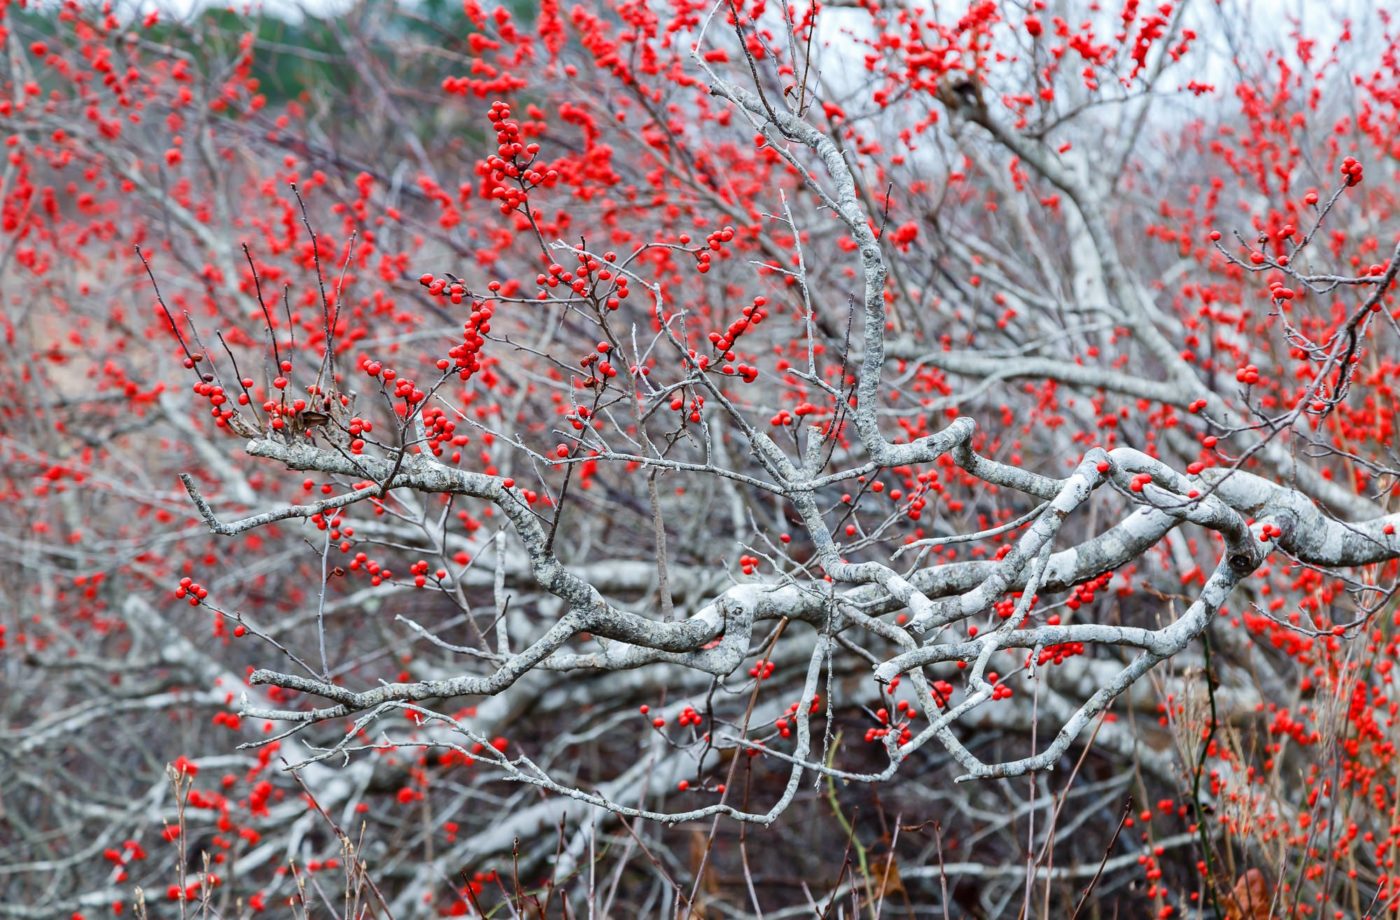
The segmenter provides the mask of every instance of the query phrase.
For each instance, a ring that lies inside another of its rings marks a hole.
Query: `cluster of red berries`
[[[1066,606],[1071,610],[1076,610],[1095,601],[1097,591],[1106,590],[1114,574],[1110,571],[1091,580],[1075,586],[1066,602]],[[1058,625],[1059,619],[1053,616],[1047,619],[1048,625]]]
[[[223,387],[216,384],[213,373],[203,373],[192,389],[195,394],[207,399],[211,407],[211,415],[220,427],[226,427],[228,421],[235,414],[235,410],[228,406],[229,396]],[[243,378],[240,382],[243,392],[237,396],[237,404],[248,405],[250,401],[247,391],[255,384],[251,378]],[[204,361],[204,354],[195,353],[183,359],[184,367],[192,369]]]
[[[494,312],[494,305],[489,301],[473,301],[472,308],[467,320],[463,325],[462,341],[448,352],[448,357],[439,359],[435,362],[435,366],[440,372],[456,371],[460,381],[466,382],[481,369],[482,363],[479,356],[484,344],[484,338],[490,331],[490,325]]]
[[[1237,381],[1247,385],[1254,385],[1259,383],[1260,379],[1259,368],[1253,364],[1248,364],[1238,369],[1235,376]]]
[[[475,758],[464,752],[450,748],[441,752],[438,757],[438,765],[445,768],[450,768],[459,766],[464,767],[474,766]]]
[[[717,351],[723,353],[726,360],[734,361],[734,355],[729,351],[744,333],[760,324],[768,315],[764,308],[768,302],[765,296],[754,297],[753,303],[744,307],[741,312],[741,317],[730,324],[724,333],[712,331],[708,334],[708,339],[715,347]]]
[[[329,531],[329,539],[333,542],[338,542],[342,552],[348,552],[351,544],[346,541],[356,533],[353,527],[345,523],[344,508],[316,514],[310,518],[311,523],[320,531]],[[322,492],[329,492],[332,487],[328,483],[322,486]],[[303,485],[307,487],[311,480],[307,480]]]
[[[1037,665],[1043,666],[1049,664],[1059,665],[1070,658],[1083,654],[1085,650],[1084,644],[1079,642],[1071,642],[1044,647],[1037,658]]]
[[[725,333],[710,332],[709,339],[716,349],[723,353],[726,363],[721,366],[720,372],[727,375],[736,375],[742,378],[745,383],[753,383],[759,375],[759,369],[744,363],[734,364],[733,344],[745,332],[759,324],[768,315],[762,308],[767,298],[757,297],[753,304],[744,308],[740,319],[730,324]]]
[[[270,425],[275,430],[283,430],[289,425],[289,420],[293,420],[309,407],[306,399],[298,398],[289,403],[282,400],[274,400],[270,399],[263,402],[262,409],[271,418]],[[285,388],[287,382],[279,376],[278,380],[282,382],[279,388]]]
[[[524,205],[532,188],[553,186],[559,179],[558,170],[536,162],[540,148],[537,143],[523,143],[519,124],[512,119],[508,104],[498,101],[493,103],[488,115],[496,132],[498,146],[496,154],[488,157],[483,166],[488,178],[493,184],[486,195],[499,199],[501,214],[509,214]],[[507,179],[514,180],[513,184],[506,184]]]
[[[391,579],[393,574],[391,570],[384,568],[377,562],[369,558],[365,552],[358,552],[352,559],[348,567],[351,571],[363,570],[371,576],[371,585],[376,586],[380,585],[383,581]]]
[[[774,663],[770,660],[760,659],[749,669],[749,675],[757,680],[761,681],[771,677],[775,669]]]
[[[676,391],[669,403],[671,410],[679,412],[689,411],[688,417],[691,422],[698,423],[701,417],[701,411],[704,405],[704,396],[696,393],[690,400],[688,404],[682,391]]]
[[[723,253],[725,245],[734,239],[735,232],[733,227],[728,226],[707,235],[705,247],[696,252],[697,266],[697,271],[703,274],[709,271],[713,252]],[[679,239],[682,244],[689,244],[691,238],[683,233]]]
[[[121,849],[113,848],[104,849],[103,857],[117,868],[117,874],[115,880],[120,883],[128,879],[127,865],[131,862],[140,861],[147,858],[147,853],[136,840],[128,839],[123,844]]]
[[[564,417],[575,431],[582,431],[587,425],[589,420],[592,416],[592,412],[589,407],[581,405],[577,405]]]
[[[183,888],[176,884],[169,885],[166,892],[167,898],[172,901],[183,901],[192,902],[199,899],[201,890],[206,882],[211,889],[223,883],[219,876],[211,873],[202,881],[192,881]]]
[[[223,726],[233,731],[237,731],[241,726],[241,717],[236,713],[224,711],[220,711],[215,713],[211,720],[213,725]]]
[[[872,727],[865,732],[865,741],[869,743],[880,741],[892,733],[897,732],[898,742],[901,746],[906,745],[913,739],[908,720],[890,726],[890,716],[888,710],[882,707],[874,713],[880,724],[887,727]],[[901,713],[911,717],[915,714],[907,701],[901,701],[895,708]]]
[[[1022,595],[1018,592],[1006,598],[996,601],[993,606],[993,612],[1000,619],[1005,620],[1009,619],[1014,613],[1017,605]]]
[[[174,593],[176,598],[187,598],[191,606],[198,606],[208,595],[208,591],[201,585],[193,581],[190,577],[186,576],[181,579]]]
[[[917,709],[914,704],[907,700],[899,700],[895,706],[895,711],[906,719],[911,720],[916,719],[919,714]]]
[[[396,398],[404,400],[410,406],[420,403],[426,398],[426,393],[417,387],[414,381],[406,377],[399,377],[394,381],[392,395]]]
[[[280,790],[276,789],[269,780],[260,780],[249,793],[249,812],[256,816],[267,816],[269,812],[268,805],[269,801],[275,800],[280,801],[285,794]]]
[[[470,439],[467,435],[457,435],[455,423],[444,408],[430,405],[424,408],[422,415],[424,429],[428,439],[428,448],[434,456],[441,457],[444,452],[444,445],[459,448],[468,444]],[[460,449],[452,453],[452,463],[460,462],[461,456]]]
[[[1341,165],[1341,172],[1345,178],[1345,184],[1349,187],[1353,187],[1361,183],[1363,176],[1363,168],[1360,162],[1353,157],[1347,156]]]
[[[829,409],[825,407],[816,405],[807,401],[803,401],[796,406],[793,411],[796,416],[800,418],[804,418],[810,415],[826,415],[830,413]]]
[[[578,253],[577,258],[580,265],[579,272],[581,276],[595,279],[595,282],[614,282],[617,288],[619,299],[626,299],[629,295],[629,282],[627,276],[615,270],[613,266],[618,257],[614,251],[608,251],[603,254],[602,263],[594,256],[586,252]],[[617,304],[608,304],[613,309],[617,309]]]
[[[1279,279],[1274,279],[1269,283],[1270,297],[1274,302],[1279,303],[1290,301],[1295,298],[1296,292],[1292,289],[1288,287]]]
[[[740,556],[739,561],[742,573],[746,575],[751,575],[755,574],[761,562],[761,558],[747,554]]]
[[[448,357],[452,360],[441,359],[436,362],[438,369],[445,372],[455,368],[461,381],[466,382],[483,367],[480,357],[485,335],[489,333],[494,307],[490,301],[473,301],[471,312],[463,326],[463,341],[448,352]],[[452,294],[452,303],[462,302],[458,296]]]
[[[629,279],[612,267],[617,258],[616,253],[609,251],[604,254],[602,262],[588,252],[581,252],[576,256],[580,267],[574,272],[557,263],[550,263],[543,272],[537,273],[535,281],[540,290],[539,297],[545,300],[548,296],[546,289],[556,288],[561,284],[568,286],[576,295],[593,297],[596,306],[610,310],[619,310],[622,301],[630,296]]]
[[[775,726],[778,730],[781,737],[786,738],[791,737],[791,731],[801,705],[800,701],[790,705],[784,715],[775,721]],[[809,713],[816,713],[820,707],[820,695],[814,695],[809,704]]]
[[[351,419],[347,427],[352,440],[350,446],[352,453],[358,454],[363,451],[365,443],[361,435],[373,431],[373,425],[371,421],[356,416]],[[386,370],[382,372],[387,375],[393,375],[393,370]],[[377,362],[373,362],[372,366],[378,371]],[[369,375],[375,377],[378,373]]]
[[[428,577],[429,563],[423,560],[419,560],[410,566],[410,574],[414,576],[415,586],[420,588],[425,587]],[[446,579],[448,575],[446,570],[439,568],[434,572],[432,576],[435,580],[440,582]]]
[[[604,384],[607,380],[616,377],[618,372],[607,357],[611,349],[610,343],[604,341],[598,343],[595,350],[585,355],[579,362],[580,366],[585,370],[592,369],[591,376],[582,381],[582,387],[591,388]]]
[[[419,284],[426,288],[428,294],[434,297],[445,296],[454,304],[461,304],[467,293],[466,287],[460,282],[437,277],[430,273],[424,273],[419,276]]]

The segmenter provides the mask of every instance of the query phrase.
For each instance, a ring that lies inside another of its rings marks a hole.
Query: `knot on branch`
[[[1228,563],[1237,575],[1244,576],[1249,574],[1259,565],[1259,560],[1244,552],[1237,552],[1231,554],[1228,558]]]

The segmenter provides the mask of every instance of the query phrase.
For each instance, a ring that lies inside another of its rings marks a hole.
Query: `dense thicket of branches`
[[[3,333],[0,396],[5,604],[0,619],[0,916],[491,913],[719,916],[1367,916],[1400,910],[1390,843],[1399,827],[1391,673],[1396,654],[1395,414],[1399,44],[1382,12],[1362,22],[1256,22],[1230,4],[858,4],[635,2],[491,8],[469,1],[458,11],[374,3],[298,24],[214,13],[180,25],[69,4],[40,12],[4,7]]]

